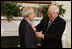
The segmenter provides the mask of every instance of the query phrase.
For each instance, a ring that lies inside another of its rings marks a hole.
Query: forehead
[[[54,9],[56,8],[51,7],[49,8],[48,9],[48,13],[50,13],[54,12]]]
[[[53,11],[53,9],[48,9],[48,13],[54,12]]]

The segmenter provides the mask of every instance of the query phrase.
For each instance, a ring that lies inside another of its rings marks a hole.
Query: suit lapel
[[[58,21],[58,16],[52,23],[49,27],[48,30],[50,30],[56,26],[56,22]]]
[[[45,29],[46,30],[48,26],[48,24],[49,18],[48,18],[45,23],[45,25],[43,25]]]

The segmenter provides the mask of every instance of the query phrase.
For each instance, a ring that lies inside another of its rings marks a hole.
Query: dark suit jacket
[[[32,28],[28,22],[24,19],[23,19],[20,24],[19,27],[19,31],[20,43],[20,47],[23,48],[36,48],[36,39],[34,30]]]
[[[62,48],[62,40],[61,42],[62,35],[65,29],[65,24],[66,24],[65,20],[64,20],[60,17],[59,16],[57,17],[56,18],[52,23],[48,29],[47,31],[46,31],[48,24],[49,18],[48,17],[44,17],[41,21],[36,27],[37,31],[39,31],[40,32],[41,30],[44,35],[44,39],[42,39],[41,44],[42,42],[42,47],[47,48]]]

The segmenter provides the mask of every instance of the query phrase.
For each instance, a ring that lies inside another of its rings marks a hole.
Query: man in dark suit
[[[66,23],[65,20],[64,20],[60,17],[58,16],[59,12],[59,8],[55,5],[51,5],[48,9],[48,13],[47,11],[48,16],[44,17],[41,21],[36,27],[36,31],[39,31],[35,33],[37,34],[36,35],[37,37],[42,39],[41,43],[41,47],[44,48],[62,48],[62,41],[61,40],[63,32],[64,32]],[[42,31],[42,34],[38,32]]]
[[[22,15],[24,18],[21,22],[19,26],[19,34],[20,44],[20,48],[36,48],[36,39],[35,32],[33,31],[36,29],[32,26],[31,21],[33,21],[33,19],[35,15],[33,8],[29,7],[25,7],[22,11]]]

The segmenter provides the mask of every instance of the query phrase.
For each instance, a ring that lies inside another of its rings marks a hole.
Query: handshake
[[[41,33],[36,31],[35,33],[36,37],[40,38],[44,38],[44,34]]]
[[[35,33],[36,37],[40,38],[44,38],[44,34],[41,33],[37,31],[36,30],[36,28],[32,28],[35,30],[33,31],[36,31]]]

